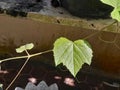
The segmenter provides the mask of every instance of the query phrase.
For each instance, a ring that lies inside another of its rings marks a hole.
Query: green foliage
[[[3,84],[0,84],[0,90],[3,90]]]
[[[115,8],[113,10],[111,13],[111,16],[112,18],[117,20],[120,21],[120,0],[101,0],[102,2]]]
[[[117,20],[120,21],[120,6],[119,8],[115,8],[111,13],[111,16],[112,18]]]
[[[111,6],[115,8],[120,7],[120,0],[101,0],[102,2]]]
[[[18,48],[16,50],[17,53],[21,53],[26,50],[30,50],[35,46],[33,45],[35,44],[32,43],[28,44],[21,46]]]
[[[90,65],[91,64],[91,60],[93,55],[92,56],[92,51],[90,47],[88,46],[90,46],[88,42],[83,40],[78,40],[74,41],[74,42],[67,39],[63,37],[60,38],[55,41],[53,50],[54,54],[55,62],[56,66],[60,64],[60,63],[64,63],[62,64],[65,65],[75,78],[75,76],[76,76],[79,71],[82,67],[83,64],[86,63]]]

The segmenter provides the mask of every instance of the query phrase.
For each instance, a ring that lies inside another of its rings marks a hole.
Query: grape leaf
[[[17,54],[18,53],[22,53],[25,49],[25,46],[20,46],[20,47],[16,49]]]
[[[63,63],[71,73],[74,77],[76,76],[79,71],[82,67],[83,64],[86,63],[90,65],[91,64],[91,60],[93,55],[92,54],[92,50],[89,46],[87,41],[87,44],[86,41],[82,40],[78,40],[74,41],[74,42],[67,39],[63,37],[60,38],[55,41],[53,51],[55,60],[55,64],[56,66],[60,64],[61,63]]]
[[[101,0],[102,2],[115,8],[120,7],[120,0]]]
[[[111,16],[112,18],[117,20],[120,21],[120,8],[116,8],[111,12]]]
[[[0,83],[0,87],[3,87],[3,84]]]
[[[27,50],[31,50],[34,46],[34,44],[32,43],[28,43],[30,44],[26,44],[25,47]]]
[[[118,20],[116,21],[120,21],[120,0],[101,0],[102,2],[115,8],[113,10],[111,13],[111,16],[112,18]]]
[[[24,45],[23,45],[16,49],[17,54],[18,53],[22,53],[23,51],[32,49],[34,46],[34,44],[32,43]]]

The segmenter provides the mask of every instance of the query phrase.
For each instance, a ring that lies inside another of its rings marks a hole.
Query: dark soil
[[[37,81],[36,86],[40,81],[44,80],[48,85],[54,84],[52,83],[57,83],[59,90],[119,90],[120,88],[115,85],[111,86],[105,83],[103,78],[93,75],[86,74],[81,72],[77,75],[77,79],[73,78],[73,76],[67,71],[64,69],[63,71],[63,67],[59,68],[57,67],[56,69],[54,66],[53,58],[51,57],[48,58],[48,55],[44,55],[42,56],[41,56],[36,59],[37,58],[32,58],[27,64],[22,72],[19,76],[17,80],[15,82],[11,87],[9,90],[14,90],[16,86],[17,87],[25,88],[25,87],[28,82],[28,78],[32,78],[33,77],[37,79]],[[4,89],[9,85],[11,81],[15,76],[19,70],[20,68],[23,64],[25,60],[17,60],[15,61],[10,61],[2,64],[2,68],[3,70],[7,70],[9,72],[6,74],[1,74],[0,77],[0,84],[1,82],[4,86]],[[75,80],[74,85],[75,86],[71,86],[64,83],[65,78],[70,78],[74,80]]]

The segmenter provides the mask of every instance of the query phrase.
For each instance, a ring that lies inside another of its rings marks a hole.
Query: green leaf
[[[86,63],[90,65],[91,64],[91,60],[93,55],[92,56],[92,51],[88,44],[88,41],[86,44],[86,41],[82,40],[78,40],[74,41],[74,42],[67,39],[63,37],[60,38],[55,41],[53,50],[55,61],[56,66],[60,64],[60,63],[64,63],[62,64],[65,65],[74,77],[76,76],[79,71],[82,67],[83,64]]]
[[[120,21],[120,0],[101,0],[102,2],[115,8],[113,10],[111,13],[111,16],[112,18],[118,20],[116,21]]]
[[[3,84],[0,83],[0,90],[3,90]]]
[[[27,50],[31,50],[34,46],[34,44],[32,43],[28,44],[26,44],[25,47]]]
[[[111,12],[111,16],[112,18],[117,20],[120,21],[120,8],[116,8]]]
[[[17,54],[18,53],[21,53],[26,50],[31,50],[34,46],[34,44],[32,43],[24,45],[23,45],[16,49]]]
[[[101,0],[102,2],[115,8],[120,7],[120,0]]]
[[[18,53],[22,53],[25,49],[25,46],[20,46],[20,47],[16,49],[17,54]]]

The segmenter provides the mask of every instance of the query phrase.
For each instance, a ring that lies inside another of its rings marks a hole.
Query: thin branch
[[[18,77],[26,65],[30,58],[36,56],[46,53],[51,52],[53,50],[49,50],[38,53],[32,54],[30,55],[26,49],[27,56],[23,56],[10,58],[2,60],[0,61],[3,62],[10,60],[16,59],[27,58],[27,59],[19,71],[15,77],[8,86],[5,90],[8,90],[12,85]]]
[[[1,63],[7,61],[19,59],[28,58],[27,54],[26,56],[21,56],[9,58],[1,60],[0,61]]]
[[[37,56],[45,53],[51,52],[53,50],[46,50],[48,51],[38,52],[40,53],[31,54],[30,56],[30,53],[28,57],[28,55],[24,56],[21,56],[9,58],[1,60],[0,61],[1,63],[4,62],[12,60],[21,59],[31,57]]]
[[[30,57],[38,56],[39,55],[51,52],[54,50],[46,50],[48,51],[38,52],[40,53],[31,54]]]
[[[88,37],[82,38],[85,40],[99,33],[105,29],[116,23],[117,23],[116,19],[114,22],[102,28],[98,31],[94,33],[87,36]]]
[[[116,34],[113,41],[109,41],[102,39],[101,35],[97,38],[100,38],[98,39],[106,43],[113,44],[116,42],[118,35]],[[117,21],[116,25],[116,29],[117,33],[119,29],[118,26],[119,28],[119,23]]]
[[[31,58],[27,58],[27,59],[24,64],[23,64],[21,68],[15,77],[8,86],[5,90],[8,90],[12,85],[18,77],[22,71],[29,60]]]
[[[102,39],[103,38],[99,36],[98,38],[100,38],[98,39],[106,43],[111,44],[115,43],[116,39],[117,39],[118,35],[116,35],[113,41],[109,41]]]
[[[27,50],[26,48],[25,51],[28,56],[30,56],[30,55]]]

